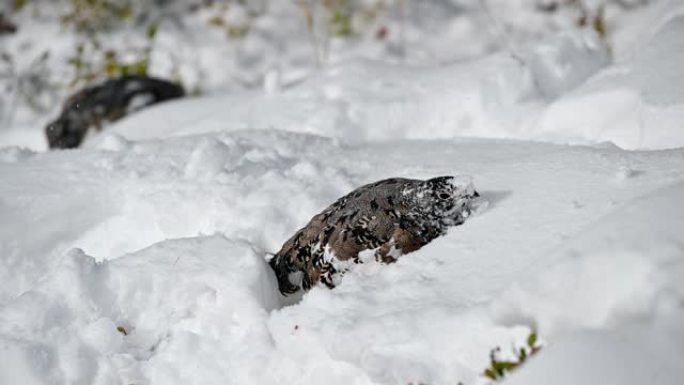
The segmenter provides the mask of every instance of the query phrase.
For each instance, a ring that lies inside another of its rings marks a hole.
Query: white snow
[[[684,8],[679,1],[659,1],[643,10],[610,15],[611,47],[606,47],[594,30],[564,28],[574,17],[568,9],[549,19],[529,10],[530,1],[490,0],[487,6],[501,24],[483,32],[478,26],[490,19],[479,2],[413,1],[401,37],[395,34],[402,16],[389,12],[380,24],[390,27],[389,41],[330,39],[325,63],[315,70],[304,27],[278,21],[282,15],[301,16],[293,5],[280,3],[255,22],[256,33],[237,44],[218,48],[219,31],[191,43],[162,28],[158,44],[178,54],[184,71],[191,73],[190,57],[204,70],[230,56],[225,72],[218,66],[196,82],[213,86],[206,95],[155,105],[118,122],[77,150],[45,152],[38,116],[21,110],[0,134],[0,384],[486,384],[491,351],[499,346],[502,358],[511,358],[533,330],[540,337],[542,349],[504,380],[512,384],[680,384],[684,349],[684,205],[684,87]],[[334,290],[318,286],[300,297],[282,298],[266,259],[315,214],[359,185],[390,177],[427,178],[455,174],[464,186],[474,187],[488,203],[463,225],[388,266],[370,261],[351,267]],[[251,15],[235,8],[224,15],[238,25]],[[198,30],[210,14],[200,13],[185,21]],[[56,48],[71,47],[70,34],[55,36]],[[252,85],[245,90],[225,80],[235,76]],[[14,53],[22,44],[7,40]],[[28,40],[41,30],[31,26]],[[373,37],[375,25],[362,33]]]
[[[621,321],[636,317],[650,323],[654,308],[675,311],[684,294],[678,279],[682,269],[678,204],[684,178],[684,151],[628,152],[612,147],[570,147],[520,142],[467,140],[407,141],[349,146],[312,136],[264,131],[244,131],[132,143],[119,151],[87,150],[40,154],[1,167],[3,213],[3,283],[1,332],[4,348],[21,362],[0,372],[15,376],[37,376],[37,381],[161,383],[315,383],[325,374],[331,383],[479,382],[491,348],[522,341],[532,326],[552,345],[560,331],[623,325]],[[446,174],[473,174],[478,191],[491,202],[488,209],[433,243],[389,266],[371,264],[356,266],[335,290],[315,287],[298,304],[279,309],[274,283],[264,259],[313,214],[354,186],[389,175],[424,177]],[[626,179],[615,178],[627,164],[637,173]],[[212,175],[188,173],[188,169],[205,170]],[[130,335],[117,334],[115,326],[123,326]]]
[[[684,14],[673,18],[663,26],[655,36],[636,53],[632,59],[603,71],[575,90],[555,101],[542,116],[540,126],[558,136],[565,137],[572,135],[591,141],[610,141],[624,148],[673,148],[682,146],[682,122],[684,118],[684,97],[681,90],[684,83],[684,74],[681,64],[684,60]]]
[[[496,53],[477,60],[427,68],[356,59],[329,67],[301,84],[278,92],[229,94],[202,101],[188,100],[151,108],[114,126],[112,131],[132,139],[246,128],[277,128],[291,131],[313,133],[349,141],[418,138],[484,137],[550,141],[560,143],[590,143],[611,142],[625,149],[664,149],[684,146],[684,131],[680,129],[684,116],[681,87],[684,81],[683,51],[684,15],[670,20],[626,62],[608,65],[608,52],[593,31],[572,31],[552,37],[532,46],[518,57],[505,53]],[[268,80],[266,88],[271,91],[273,80]]]

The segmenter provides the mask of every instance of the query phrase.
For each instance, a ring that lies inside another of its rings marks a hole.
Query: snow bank
[[[571,143],[596,143],[609,141],[626,149],[649,149],[672,148],[684,145],[684,136],[678,126],[684,110],[677,87],[682,81],[682,5],[662,0],[644,11],[646,22],[628,14],[615,21],[616,46],[607,46],[592,29],[569,28],[570,15],[559,13],[556,27],[544,26],[537,11],[530,13],[531,3],[523,0],[514,12],[509,4],[496,2],[493,11],[497,19],[489,20],[479,6],[465,5],[451,8],[437,1],[418,6],[423,14],[410,18],[406,42],[412,49],[406,58],[380,46],[397,46],[396,35],[388,41],[355,41],[345,44],[332,38],[329,46],[331,58],[320,68],[313,66],[311,46],[279,42],[286,36],[308,42],[307,32],[297,25],[288,25],[274,35],[274,18],[279,15],[293,18],[298,12],[289,5],[280,5],[256,21],[255,33],[239,43],[224,45],[218,41],[224,37],[212,33],[199,45],[196,35],[174,39],[174,29],[161,29],[158,47],[162,56],[170,52],[184,60],[191,55],[200,67],[224,68],[229,61],[226,71],[204,71],[212,85],[207,96],[152,107],[113,125],[108,131],[130,140],[248,129],[276,129],[321,135],[352,143],[364,141],[466,137],[503,138]],[[33,128],[23,133],[16,127],[0,132],[0,146],[18,145],[46,149],[40,122],[27,123],[22,117],[16,124]],[[495,20],[508,20],[515,12],[531,25],[514,22],[509,36],[494,28]],[[472,44],[455,47],[453,36],[473,36]],[[247,90],[225,86],[231,76],[249,85]],[[492,30],[476,33],[472,24],[479,19]],[[203,31],[201,15],[193,15],[191,24]],[[438,54],[440,50],[465,60],[446,59]],[[435,46],[415,43],[428,35]],[[271,58],[272,52],[284,50],[282,59]],[[610,66],[610,51],[619,59]],[[422,18],[438,23],[431,28]],[[492,47],[501,45],[506,48],[492,52]],[[564,25],[563,32],[551,32]],[[164,57],[157,61],[164,68]],[[446,40],[437,38],[442,31]],[[19,41],[12,41],[13,50]]]
[[[51,268],[58,257],[72,247],[78,247],[99,258],[108,259],[139,249],[161,240],[221,232],[231,238],[245,238],[264,250],[275,251],[294,227],[352,188],[350,173],[338,165],[318,160],[338,148],[328,140],[309,136],[293,137],[275,132],[256,132],[208,137],[194,137],[162,142],[127,143],[119,138],[104,136],[101,149],[80,153],[76,151],[55,152],[28,156],[5,150],[12,163],[0,164],[4,184],[0,184],[0,207],[3,213],[0,234],[7,242],[0,243],[4,258],[0,259],[0,279],[8,283],[0,288],[0,301],[24,291]],[[54,168],[47,173],[41,164],[54,163]],[[327,175],[326,180],[316,180],[319,174]]]
[[[530,81],[518,62],[511,58],[500,56],[489,60],[427,71],[375,62],[352,62],[326,70],[304,83],[275,95],[256,93],[216,97],[208,104],[197,101],[164,106],[143,112],[112,127],[113,132],[133,140],[170,135],[180,135],[240,129],[259,129],[275,127],[289,131],[313,133],[355,142],[366,140],[409,138],[450,137],[457,133],[465,134],[485,130],[491,122],[503,113],[502,109],[532,92]],[[139,130],[140,125],[151,126],[151,130]],[[165,124],[166,121],[176,121],[173,125]],[[501,126],[497,123],[491,130]]]
[[[511,379],[512,384],[547,384],[550,378],[561,384],[580,383],[593,384],[618,383],[639,383],[670,384],[679,382],[684,334],[682,327],[684,288],[681,277],[684,272],[684,252],[680,231],[684,221],[684,211],[677,201],[684,193],[684,184],[680,183],[670,187],[664,188],[630,202],[624,209],[600,219],[583,232],[571,240],[561,253],[563,259],[549,268],[545,275],[520,284],[504,295],[495,308],[500,318],[509,322],[525,320],[533,325],[550,341],[547,348]]]
[[[584,31],[584,33],[563,33],[557,35],[529,48],[529,51],[524,59],[535,80],[536,85],[544,96],[553,99],[580,85],[588,78],[602,68],[609,64],[609,54],[607,48],[598,35],[592,31]]]
[[[259,129],[276,127],[289,131],[313,133],[352,142],[410,138],[444,138],[460,136],[489,137],[534,137],[535,133],[527,133],[524,124],[545,99],[573,88],[607,63],[607,51],[593,31],[575,31],[552,37],[525,52],[522,59],[506,53],[492,55],[475,61],[436,67],[414,67],[363,60],[350,61],[325,69],[301,83],[278,92],[256,92],[214,97],[210,100],[177,102],[152,108],[115,125],[111,131],[130,139],[135,140],[171,135],[182,135],[241,129]],[[141,131],[141,126],[150,128]]]
[[[600,331],[581,331],[563,335],[546,347],[520,370],[512,375],[505,383],[514,385],[547,384],[552,380],[554,384],[565,385],[582,383],[589,385],[612,384],[672,384],[679,383],[681,378],[681,364],[682,352],[681,347],[684,342],[681,326],[676,324],[682,320],[680,315],[675,322],[667,325],[633,327],[628,325],[617,329]]]
[[[681,320],[677,312],[683,290],[674,277],[681,276],[680,215],[677,204],[684,178],[683,151],[626,152],[611,146],[584,148],[524,142],[468,140],[402,141],[348,145],[304,134],[251,130],[132,142],[113,137],[100,148],[42,154],[15,154],[0,164],[2,212],[0,238],[3,259],[0,310],[0,347],[11,358],[0,365],[2,383],[146,383],[150,384],[275,383],[359,383],[481,383],[491,348],[520,345],[534,326],[551,351],[569,334],[627,328],[634,321],[643,321],[659,334],[667,330],[650,318]],[[298,302],[284,308],[264,259],[314,214],[354,187],[386,176],[425,177],[447,174],[471,174],[480,194],[491,202],[488,210],[389,267],[373,263],[353,267],[335,290],[315,287]],[[532,363],[546,354],[546,347],[519,372],[536,371]],[[555,281],[578,289],[571,291],[556,289]]]
[[[630,202],[621,210],[593,223],[589,230],[576,235],[562,250],[563,261],[550,268],[546,275],[528,286],[523,285],[512,290],[505,299],[503,313],[517,313],[516,309],[526,308],[525,312],[518,314],[519,318],[532,318],[538,321],[541,331],[550,334],[573,328],[595,328],[610,327],[626,318],[642,319],[660,316],[678,310],[684,294],[684,286],[678,277],[684,272],[683,248],[679,239],[679,230],[684,220],[684,211],[676,202],[676,198],[682,196],[684,185],[680,183],[654,192]],[[614,274],[617,268],[621,274]]]
[[[611,142],[625,149],[658,149],[684,146],[684,132],[680,128],[684,115],[679,84],[683,83],[682,35],[684,31],[684,16],[661,17],[668,20],[631,59],[608,66],[608,50],[592,30],[574,31],[552,36],[517,53],[499,53],[469,62],[433,67],[413,67],[370,61],[351,60],[325,69],[303,82],[276,92],[255,92],[214,97],[210,100],[180,102],[154,108],[115,125],[112,131],[131,140],[241,129],[259,129],[275,127],[289,131],[313,133],[350,142],[413,138],[484,137],[550,141],[564,143],[588,143]],[[141,126],[151,127],[140,131]]]
[[[645,148],[654,149],[684,147],[684,136],[681,123],[684,119],[684,97],[681,90],[684,79],[684,29],[684,15],[671,18],[648,42],[639,48],[631,59],[609,68],[593,77],[585,84],[551,104],[541,117],[539,125],[549,136],[559,138],[575,137],[580,140],[593,141],[611,141],[621,147],[630,149]]]
[[[270,345],[270,338],[265,328],[259,326],[277,304],[276,289],[267,264],[246,242],[210,237],[163,242],[113,261],[99,263],[78,249],[68,252],[45,280],[2,308],[0,337],[3,355],[13,359],[0,363],[0,383],[28,383],[32,379],[37,383],[113,383],[114,378],[123,383],[220,383],[220,378],[231,378],[236,383],[246,383],[261,371],[260,345]],[[199,363],[205,368],[201,373],[194,371]],[[234,365],[243,368],[240,372],[233,371]]]
[[[225,4],[220,2],[189,4],[185,1],[167,1],[162,5],[134,4],[129,20],[109,20],[113,28],[97,31],[96,44],[88,36],[74,32],[75,24],[64,17],[75,6],[68,0],[26,2],[17,12],[10,3],[3,2],[0,7],[19,27],[17,34],[2,36],[2,49],[17,64],[11,68],[0,93],[0,129],[28,125],[37,136],[38,129],[57,114],[62,101],[71,90],[68,84],[78,78],[72,59],[78,56],[77,45],[83,45],[83,66],[100,72],[107,51],[115,51],[119,60],[134,60],[147,47],[151,48],[149,72],[160,77],[181,78],[188,90],[206,93],[237,92],[246,89],[258,89],[265,82],[276,81],[285,87],[299,82],[322,66],[333,65],[355,60],[365,60],[433,67],[460,61],[476,59],[501,49],[509,41],[516,45],[534,42],[557,31],[577,29],[575,12],[542,13],[534,0],[492,0],[487,8],[481,2],[432,0],[413,2],[391,0],[383,2],[361,1],[345,6],[313,2],[308,6],[314,21],[310,31],[301,4],[276,0],[263,0]],[[54,87],[28,102],[16,88],[15,77],[21,75],[28,81],[31,73],[34,80],[42,80]],[[331,19],[336,12],[353,31],[349,36],[339,36]],[[44,71],[38,71],[37,59],[45,52],[49,53]],[[155,39],[149,41],[147,31],[153,20],[157,20]],[[503,39],[495,26],[500,22],[508,28],[507,36]],[[28,107],[38,101],[42,107],[38,112]],[[22,139],[14,136],[6,138],[12,141]],[[82,10],[71,11],[83,17]]]

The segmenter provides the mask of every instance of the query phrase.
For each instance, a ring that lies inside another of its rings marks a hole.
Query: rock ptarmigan
[[[182,87],[165,80],[146,76],[128,75],[110,79],[100,84],[86,88],[70,96],[64,104],[60,115],[57,119],[46,126],[45,131],[49,147],[53,149],[77,148],[92,128],[99,132],[105,122],[113,122],[147,106],[171,99],[182,97],[185,93]]]
[[[373,249],[375,260],[387,263],[394,262],[398,256],[417,250],[435,238],[444,234],[449,227],[461,225],[471,213],[473,199],[479,197],[469,177],[442,176],[426,180],[391,178],[362,186],[336,201],[322,212],[314,216],[307,225],[295,233],[269,262],[277,277],[280,292],[286,296],[302,289],[306,291],[319,282],[333,288],[348,265],[360,262],[359,253]]]

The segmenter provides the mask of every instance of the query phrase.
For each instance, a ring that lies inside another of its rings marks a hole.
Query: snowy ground
[[[611,55],[592,31],[566,31],[506,52],[490,53],[486,39],[460,52],[459,59],[423,60],[444,46],[427,47],[409,63],[390,62],[371,47],[355,46],[353,54],[291,83],[288,70],[269,72],[262,88],[225,92],[159,105],[119,122],[75,151],[45,152],[39,126],[25,127],[34,117],[0,131],[0,357],[0,384],[478,384],[492,382],[482,375],[496,346],[507,359],[535,330],[544,347],[506,381],[513,384],[679,384],[684,354],[684,205],[684,114],[684,7],[674,1],[660,1],[639,14],[617,19]],[[358,185],[393,176],[422,178],[469,174],[489,207],[427,246],[392,265],[357,264],[333,291],[318,286],[300,298],[282,299],[265,259],[313,215]],[[449,27],[458,30],[479,19],[462,19]]]
[[[323,375],[329,383],[478,383],[492,347],[521,344],[532,327],[550,344],[539,354],[542,371],[574,370],[562,364],[599,344],[598,357],[613,361],[610,349],[652,351],[647,357],[633,354],[642,379],[657,371],[663,383],[676,383],[681,345],[660,345],[660,339],[681,341],[682,302],[684,298],[681,226],[684,219],[679,199],[684,191],[684,151],[627,152],[611,146],[592,148],[518,142],[471,140],[405,141],[349,146],[315,136],[267,131],[245,131],[130,143],[112,138],[100,149],[42,154],[3,151],[3,244],[1,333],[4,354],[1,383],[319,383]],[[427,177],[445,174],[470,174],[490,204],[489,210],[392,266],[358,265],[336,290],[315,287],[298,304],[282,308],[264,258],[313,214],[352,187],[387,176]],[[586,347],[567,335],[585,329]],[[638,328],[640,334],[619,338],[631,328]],[[129,334],[124,337],[115,327],[124,326]]]

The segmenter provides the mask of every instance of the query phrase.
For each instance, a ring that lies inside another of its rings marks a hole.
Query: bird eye
[[[437,196],[441,199],[444,199],[445,200],[450,198],[450,195],[446,193],[441,193]]]

